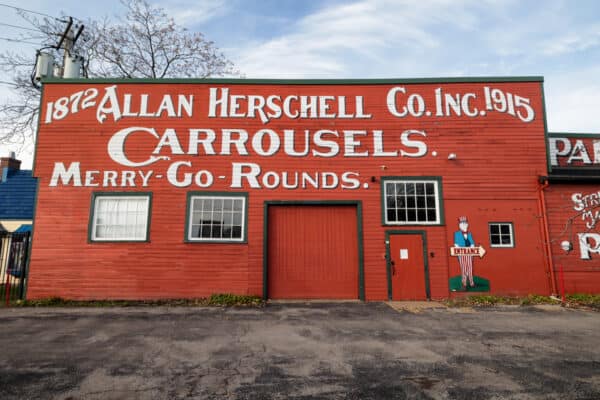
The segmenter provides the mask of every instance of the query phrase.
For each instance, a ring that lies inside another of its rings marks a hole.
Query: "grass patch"
[[[208,305],[215,306],[224,306],[228,307],[235,306],[260,306],[264,305],[263,299],[257,296],[251,296],[228,294],[213,294],[207,299]]]
[[[560,302],[548,296],[534,295],[529,295],[525,297],[495,296],[493,295],[476,295],[448,300],[446,303],[448,307],[489,307],[499,305],[519,305],[523,306],[545,304],[560,304]]]
[[[19,300],[12,303],[12,306],[21,307],[155,307],[159,306],[180,307],[232,307],[236,306],[251,307],[262,307],[265,303],[261,297],[254,296],[227,294],[214,294],[207,298],[185,299],[136,300],[69,300],[58,297],[36,300]]]
[[[565,296],[566,302],[572,305],[588,307],[598,310],[600,310],[600,294],[571,294]]]

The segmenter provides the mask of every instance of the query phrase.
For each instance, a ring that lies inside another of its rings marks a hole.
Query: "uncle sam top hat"
[[[466,216],[460,216],[458,219],[459,223],[468,223],[468,220]]]

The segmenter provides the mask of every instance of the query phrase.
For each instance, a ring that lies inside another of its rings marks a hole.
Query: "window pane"
[[[233,226],[232,231],[232,237],[236,239],[241,239],[242,237],[242,231],[241,226]]]
[[[146,236],[145,227],[143,226],[136,226],[135,231],[134,237],[144,237]]]
[[[427,208],[435,208],[435,197],[431,196],[427,196],[426,200],[426,204]]]
[[[194,212],[192,215],[192,224],[200,224],[202,219],[202,213]]]
[[[242,223],[242,219],[243,215],[241,213],[237,212],[233,214],[233,224],[236,225],[241,225]]]
[[[396,197],[396,208],[401,209],[407,208],[406,207],[406,199],[403,195],[402,197]]]
[[[127,211],[128,202],[124,200],[119,200],[117,204],[117,209],[120,214],[126,213]]]
[[[498,247],[510,247],[514,246],[514,240],[512,231],[512,227],[511,223],[495,223],[489,224],[490,234],[490,245]]]
[[[431,222],[435,222],[437,220],[436,215],[436,211],[434,210],[427,210],[427,221]]]
[[[97,226],[96,229],[96,237],[99,238],[107,238],[107,227],[105,226]]]
[[[404,209],[397,211],[397,221],[400,222],[407,222],[407,219],[406,210]]]
[[[396,211],[392,209],[388,209],[387,212],[387,220],[391,222],[397,222]]]
[[[243,200],[239,199],[235,199],[237,200],[234,200],[234,210],[237,211],[243,211]]]
[[[146,226],[148,218],[149,208],[148,210],[149,201],[147,196],[108,196],[99,195],[95,203],[94,215],[95,231],[92,236],[92,240],[143,240],[147,238]]]
[[[386,183],[385,189],[387,197],[388,196],[393,196],[395,193],[395,184],[391,183]]]
[[[192,231],[198,234],[190,236],[193,239],[217,240],[229,241],[232,239],[242,239],[243,219],[245,212],[245,200],[239,196],[228,196],[218,197],[207,194],[207,198],[200,195],[193,196],[192,199],[192,224],[201,224]],[[236,232],[240,232],[238,237],[234,236]]]
[[[396,203],[394,197],[392,196],[386,196],[386,203],[388,208],[394,208],[396,207]]]
[[[436,224],[438,215],[436,193],[436,182],[424,181],[398,181],[396,182],[386,182],[385,187],[385,203],[384,203],[386,219],[388,223],[410,224],[410,223],[425,224]],[[393,194],[395,190],[396,195]]]

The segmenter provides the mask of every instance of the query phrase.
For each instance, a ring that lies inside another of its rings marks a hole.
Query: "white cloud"
[[[213,18],[227,14],[229,11],[229,3],[224,0],[205,0],[201,1],[189,1],[161,2],[156,4],[165,9],[168,15],[172,17],[179,24],[186,26],[201,24]]]
[[[444,39],[444,28],[466,31],[476,30],[480,20],[474,10],[481,6],[481,2],[473,0],[454,1],[450,0],[438,0],[425,2],[372,0],[363,0],[358,2],[327,7],[303,18],[290,28],[290,33],[263,43],[245,43],[243,48],[238,49],[237,64],[249,77],[316,77],[347,76],[357,72],[353,69],[360,65],[363,70],[368,70],[366,76],[392,70],[394,76],[406,70],[405,65],[413,65],[413,61],[404,61],[416,54],[430,53],[441,47]]]
[[[591,48],[600,46],[600,24],[596,24],[590,27],[582,27],[581,31],[569,32],[560,37],[554,37],[545,41],[542,45],[542,54],[550,56],[559,56],[565,54],[588,50]]]
[[[584,68],[557,75],[548,76],[545,80],[545,88],[546,108],[549,131],[560,132],[600,133],[600,83],[596,77],[600,76],[600,67]]]

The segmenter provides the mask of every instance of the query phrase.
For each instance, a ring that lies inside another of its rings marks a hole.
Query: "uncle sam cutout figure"
[[[475,247],[475,243],[471,233],[468,230],[469,224],[466,216],[459,216],[459,230],[454,233],[454,246],[459,247]],[[476,287],[473,278],[473,255],[459,255],[458,260],[460,265],[462,286],[465,290],[468,282],[469,287]]]

